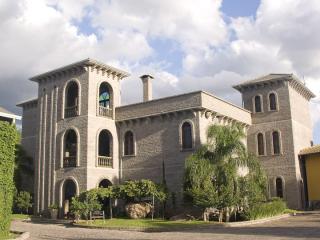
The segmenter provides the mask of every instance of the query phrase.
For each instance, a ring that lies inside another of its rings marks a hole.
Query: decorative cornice
[[[43,81],[50,81],[54,79],[59,78],[63,76],[70,75],[74,74],[80,71],[87,71],[91,70],[92,71],[96,70],[98,72],[102,71],[103,76],[106,72],[108,76],[112,75],[114,77],[112,78],[118,77],[119,81],[120,80],[124,78],[130,76],[130,74],[124,71],[105,64],[93,59],[88,58],[84,60],[52,70],[39,75],[37,75],[29,79],[32,81],[38,82]]]
[[[288,82],[294,89],[304,97],[309,100],[315,97],[315,94],[308,88],[293,74],[270,74],[263,77],[257,79],[246,81],[244,83],[233,86],[233,88],[237,90],[242,93],[244,91],[248,89],[258,89],[258,88],[272,85],[276,84],[280,84],[284,82]]]

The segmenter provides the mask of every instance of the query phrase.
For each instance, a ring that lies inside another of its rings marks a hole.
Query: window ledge
[[[269,155],[266,154],[262,154],[264,155],[257,155],[257,157],[267,157]]]
[[[279,154],[272,154],[272,156],[282,156],[284,154],[281,153]]]
[[[134,155],[123,155],[121,156],[125,158],[136,157],[136,154],[132,154]]]
[[[194,148],[191,148],[187,149],[181,149],[180,152],[187,152],[194,151]]]

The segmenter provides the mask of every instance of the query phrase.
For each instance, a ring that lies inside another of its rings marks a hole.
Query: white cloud
[[[191,0],[179,0],[175,1],[167,0],[160,1],[146,0],[139,1],[139,4],[133,4],[131,0],[113,1],[102,1],[97,2],[94,6],[97,6],[95,11],[92,15],[92,22],[97,27],[110,30],[122,31],[134,31],[142,34],[147,37],[155,37],[173,39],[179,42],[184,50],[205,49],[209,46],[216,46],[227,40],[227,32],[226,25],[222,18],[222,14],[219,10],[222,0],[202,0],[201,3]]]
[[[309,0],[307,4],[302,0],[262,1],[255,17],[231,18],[231,23],[227,24],[220,9],[222,0],[206,0],[198,1],[190,0],[164,1],[142,0],[137,3],[130,0],[70,0],[66,1],[52,0],[1,0],[0,5],[0,49],[1,53],[0,58],[0,104],[11,107],[16,102],[33,95],[36,91],[36,87],[27,80],[28,77],[59,66],[88,57],[92,57],[132,72],[132,76],[122,82],[123,89],[122,94],[125,103],[140,101],[142,97],[142,88],[139,75],[149,73],[155,76],[154,85],[154,97],[161,97],[183,92],[203,89],[240,104],[240,95],[230,86],[243,80],[272,72],[292,72],[305,79],[307,85],[318,95],[320,87],[320,33],[317,28],[320,21],[320,2],[316,0]],[[172,41],[181,53],[181,68],[177,76],[168,70],[173,59],[158,59],[159,53],[153,42],[158,39]],[[312,105],[313,121],[320,125],[320,102],[316,98]],[[88,20],[87,25],[98,31],[88,36],[82,33],[78,24]],[[17,90],[23,88],[22,93]]]

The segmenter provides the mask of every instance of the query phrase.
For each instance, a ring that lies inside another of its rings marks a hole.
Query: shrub
[[[20,211],[22,215],[23,212],[28,214],[28,209],[33,206],[32,205],[31,200],[32,202],[32,198],[30,193],[25,191],[22,191],[18,193],[15,199],[15,204],[16,206]]]
[[[278,198],[274,198],[269,202],[268,202],[257,204],[253,206],[249,209],[245,211],[245,219],[248,220],[253,220],[262,218],[275,216],[283,213],[286,209],[286,203],[282,200]]]
[[[140,202],[145,198],[149,198],[153,196],[158,200],[161,202],[165,201],[167,197],[167,194],[164,187],[161,185],[156,184],[150,180],[142,179],[143,180],[131,181],[127,181],[123,184],[119,186],[118,193],[120,197],[130,201],[139,202]]]
[[[11,217],[13,198],[14,185],[13,180],[14,167],[15,151],[15,147],[17,143],[18,139],[18,135],[16,130],[14,126],[8,123],[0,121],[0,236],[8,236],[9,232]]]
[[[101,205],[98,200],[98,196],[97,192],[93,190],[91,190],[80,193],[80,195],[73,198],[72,199],[71,212],[75,214],[76,219],[78,219],[82,216],[87,219],[90,211],[99,210],[101,210]]]

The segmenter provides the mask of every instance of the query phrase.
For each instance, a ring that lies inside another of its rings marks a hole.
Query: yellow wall
[[[320,200],[320,154],[313,154],[315,155],[310,155],[306,156],[306,169],[308,188],[308,195],[309,201],[311,201]]]

